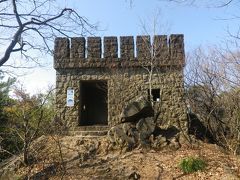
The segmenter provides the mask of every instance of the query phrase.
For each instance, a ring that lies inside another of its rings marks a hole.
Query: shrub
[[[180,163],[180,168],[183,172],[187,174],[195,172],[200,170],[201,171],[205,169],[207,165],[205,161],[199,158],[189,157],[188,158],[184,158]]]

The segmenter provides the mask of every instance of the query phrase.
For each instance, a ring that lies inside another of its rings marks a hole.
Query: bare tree
[[[224,59],[221,53],[219,56],[219,50],[214,49],[210,51],[206,52],[201,48],[197,48],[188,58],[188,66],[186,69],[186,89],[188,102],[190,106],[191,111],[207,128],[210,132],[215,142],[229,150],[234,154],[240,153],[240,128],[239,113],[240,105],[238,100],[239,95],[239,91],[238,80],[236,81],[236,76],[228,73],[230,71],[228,66],[224,66],[225,63],[227,63],[225,57]],[[193,118],[190,122],[192,123]],[[237,77],[240,72],[238,72]],[[205,132],[200,132],[203,134]]]
[[[31,50],[36,50],[46,54],[47,53],[52,53],[52,48],[49,46],[56,36],[60,36],[79,35],[83,36],[87,33],[91,33],[96,26],[89,24],[87,19],[82,16],[76,11],[74,9],[65,7],[63,8],[57,6],[57,1],[53,0],[32,0],[34,1],[27,0],[23,0],[19,1],[15,0],[0,0],[0,33],[2,34],[0,37],[0,44],[4,50],[0,59],[0,67],[4,65],[9,60],[10,56],[14,53],[20,53],[27,61],[31,60],[37,63],[39,63],[36,57],[35,59],[32,54],[30,55]]]

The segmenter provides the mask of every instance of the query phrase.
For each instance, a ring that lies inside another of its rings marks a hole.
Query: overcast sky
[[[238,24],[236,20],[220,20],[222,19],[229,18],[237,14],[238,7],[214,8],[209,8],[205,6],[197,7],[183,5],[155,0],[135,0],[132,7],[129,6],[129,3],[124,0],[62,0],[62,5],[73,7],[78,10],[80,14],[88,19],[90,23],[98,23],[99,27],[99,31],[96,32],[96,36],[113,36],[130,35],[137,36],[135,35],[145,34],[142,25],[144,23],[150,31],[152,27],[154,17],[158,17],[158,22],[157,33],[165,34],[169,34],[173,33],[178,34],[184,34],[185,38],[185,50],[188,51],[197,47],[200,45],[204,47],[211,45],[218,44],[224,41],[227,36],[227,30],[229,29],[233,31],[238,29]],[[44,68],[31,70],[28,76],[19,77],[19,79],[24,85],[29,92],[34,93],[44,89],[51,84],[55,84],[55,71],[52,66],[53,57],[47,57],[48,66]]]

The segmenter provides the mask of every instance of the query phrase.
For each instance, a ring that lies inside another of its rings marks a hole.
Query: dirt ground
[[[94,138],[83,138],[76,136],[66,136],[57,138],[47,137],[43,137],[33,145],[37,153],[35,154],[37,161],[28,167],[22,167],[17,170],[16,174],[21,175],[26,174],[33,179],[50,179],[54,180],[65,179],[88,180],[97,179],[101,180],[110,179],[156,179],[171,180],[176,179],[183,180],[194,179],[231,180],[240,179],[240,158],[235,156],[224,153],[217,145],[200,142],[193,146],[183,145],[180,149],[176,150],[165,149],[158,151],[151,149],[145,149],[137,148],[129,152],[125,152],[122,150],[112,148],[106,137]],[[207,162],[207,166],[204,171],[200,171],[190,174],[183,174],[179,167],[179,164],[182,159],[190,156],[193,157],[200,157]]]

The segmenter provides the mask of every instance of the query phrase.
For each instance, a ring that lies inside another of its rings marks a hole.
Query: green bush
[[[199,158],[189,157],[187,158],[185,158],[181,161],[179,166],[182,171],[187,174],[195,172],[200,170],[201,171],[205,169],[207,165],[205,161]]]

